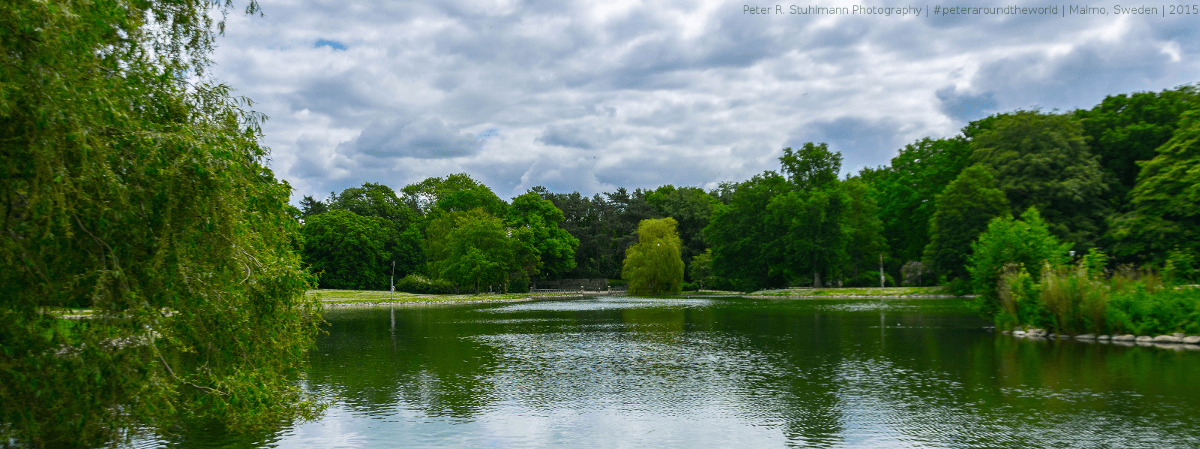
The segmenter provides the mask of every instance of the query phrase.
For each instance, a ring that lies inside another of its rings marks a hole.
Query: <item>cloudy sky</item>
[[[782,147],[823,141],[844,155],[844,172],[887,163],[903,145],[925,136],[953,136],[967,122],[1000,111],[1038,107],[1044,110],[1090,107],[1110,94],[1161,90],[1200,81],[1200,15],[1164,16],[1161,4],[1157,15],[1118,15],[1110,3],[1105,15],[1064,14],[1065,5],[1017,1],[1002,6],[1057,7],[1057,14],[937,16],[924,4],[920,15],[842,14],[791,14],[791,6],[904,7],[905,3],[761,3],[777,14],[749,14],[745,2],[509,1],[260,0],[265,16],[232,16],[215,54],[214,76],[256,102],[255,109],[271,117],[264,127],[275,173],[297,189],[293,201],[375,181],[399,188],[429,177],[466,172],[506,199],[539,184],[554,191],[591,193],[670,184],[710,188],[722,181],[740,181],[764,170],[777,170]]]

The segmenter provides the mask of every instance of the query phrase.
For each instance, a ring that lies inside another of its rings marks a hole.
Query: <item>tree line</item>
[[[683,288],[707,287],[745,291],[792,286],[866,286],[879,284],[950,285],[958,293],[972,292],[970,267],[973,245],[993,220],[1036,210],[1052,235],[1080,257],[1096,250],[1112,256],[1114,264],[1163,267],[1168,263],[1184,278],[1195,279],[1198,268],[1191,255],[1200,249],[1200,180],[1197,169],[1198,94],[1195,86],[1110,96],[1092,108],[1065,112],[1022,110],[996,114],[967,124],[958,136],[921,139],[905,146],[888,164],[841,177],[842,155],[822,142],[783,149],[779,169],[710,190],[669,185],[650,190],[620,188],[604,194],[555,193],[538,186],[507,204],[464,173],[404,187],[399,194],[373,183],[319,200],[302,199],[306,258],[321,275],[322,285],[356,288],[386,288],[384,268],[394,259],[399,273],[446,280],[461,288],[481,283],[498,286],[526,285],[528,279],[583,278],[621,278],[629,249],[639,241],[639,227],[645,220],[672,218],[684,267]],[[353,212],[363,224],[369,216],[390,236],[366,250],[326,236],[331,230],[351,228],[352,215],[335,211]],[[345,268],[365,261],[331,256],[336,250],[371,255],[374,270]],[[483,250],[496,260],[472,253],[470,247]],[[342,280],[351,271],[358,280]]]

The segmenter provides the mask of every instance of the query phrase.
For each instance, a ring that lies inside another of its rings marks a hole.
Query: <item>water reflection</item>
[[[200,430],[176,443],[189,446],[377,447],[401,445],[408,447],[612,447],[762,447],[1161,446],[1196,446],[1200,436],[1191,407],[1200,401],[1200,387],[1193,380],[1200,371],[1200,353],[1067,342],[1037,342],[994,336],[958,300],[824,301],[753,300],[737,298],[598,298],[484,306],[341,310],[329,313],[329,334],[322,337],[308,373],[308,386],[338,398],[323,421],[287,427],[251,441]]]

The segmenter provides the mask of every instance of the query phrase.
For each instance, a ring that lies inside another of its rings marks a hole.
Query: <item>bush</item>
[[[408,275],[396,283],[396,291],[418,294],[453,294],[457,293],[457,288],[453,283],[443,280],[431,280],[423,276],[417,275]]]
[[[681,289],[683,291],[700,291],[700,283],[693,283],[683,282]]]
[[[1106,313],[1105,318],[1114,332],[1142,335],[1168,334],[1178,332],[1193,334],[1200,334],[1200,289],[1192,288],[1169,289],[1154,291],[1153,285],[1144,281],[1134,282],[1129,291],[1113,295]]]
[[[1035,281],[1040,281],[1043,267],[1058,267],[1064,263],[1070,244],[1060,242],[1052,235],[1036,208],[1031,207],[1017,220],[1007,217],[994,218],[989,224],[986,231],[971,245],[972,253],[968,258],[969,263],[968,270],[971,274],[971,290],[978,295],[977,305],[982,314],[991,315],[999,310],[998,286],[1005,266],[1011,264],[1023,265]],[[959,290],[962,286],[953,286],[952,290]]]
[[[876,270],[860,272],[858,277],[846,280],[843,282],[843,286],[848,287],[879,287],[880,281],[879,271]],[[885,286],[895,287],[897,285],[893,276],[885,272]]]
[[[523,272],[519,272],[510,278],[507,288],[507,293],[528,293],[530,290],[530,278]]]
[[[1094,251],[1076,265],[1053,268],[1043,266],[1041,279],[1036,282],[1021,264],[1005,265],[997,290],[999,310],[994,317],[997,328],[1008,329],[1025,324],[1067,334],[1077,333],[1157,335],[1178,332],[1200,334],[1200,289],[1187,287],[1175,288],[1164,285],[1158,275],[1146,270],[1138,271],[1127,265],[1119,267],[1111,278],[1105,279],[1103,266],[1108,256]]]

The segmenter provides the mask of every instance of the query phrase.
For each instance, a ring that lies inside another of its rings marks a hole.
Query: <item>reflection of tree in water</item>
[[[875,445],[898,441],[935,446],[1049,446],[1063,442],[1075,446],[1094,446],[1106,435],[1118,436],[1110,441],[1161,441],[1184,446],[1197,443],[1196,423],[1188,407],[1200,400],[1200,386],[1191,381],[1200,367],[1200,354],[1138,348],[1025,341],[984,333],[984,322],[962,312],[962,306],[942,308],[942,302],[903,302],[848,308],[840,301],[729,301],[647,304],[626,300],[590,310],[585,301],[531,303],[503,307],[396,309],[394,332],[389,309],[338,311],[329,316],[332,327],[315,354],[308,384],[340,397],[353,412],[395,415],[400,407],[430,416],[460,419],[548,419],[565,432],[607,430],[604,425],[661,427],[660,433],[704,433],[702,426],[725,428],[732,439],[765,432],[796,446]]]
[[[747,397],[749,421],[778,425],[789,444],[807,447],[826,447],[841,443],[845,419],[837,393],[839,388],[836,368],[841,357],[838,334],[830,330],[838,327],[838,321],[829,319],[829,315],[781,304],[773,304],[760,309],[732,307],[720,314],[724,318],[716,325],[720,331],[746,335],[745,344],[766,353],[771,361],[770,367],[754,367],[760,371],[740,387]]]
[[[396,310],[392,330],[392,315],[387,308],[335,312],[327,318],[330,323],[329,334],[322,338],[312,359],[307,378],[312,388],[320,388],[339,398],[352,410],[393,412],[399,403],[432,416],[467,418],[475,416],[494,401],[489,374],[497,363],[494,349],[461,337],[494,331],[482,328],[487,324],[459,319],[465,311],[461,308],[444,307]]]

